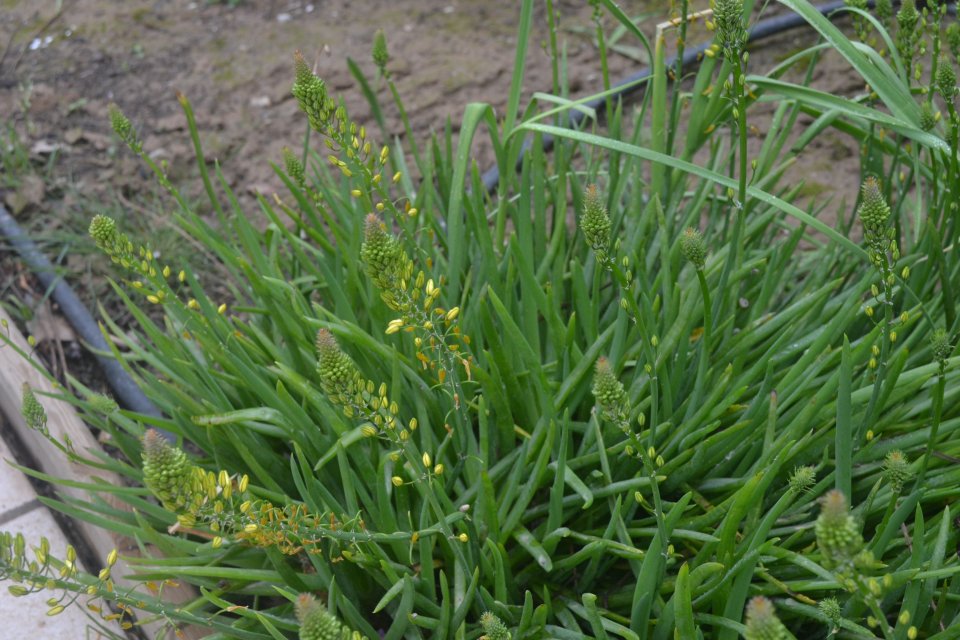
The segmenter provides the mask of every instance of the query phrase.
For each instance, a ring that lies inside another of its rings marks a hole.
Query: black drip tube
[[[752,43],[807,24],[801,15],[789,13],[762,20],[748,31],[748,42]],[[627,96],[644,88],[644,84],[634,84],[649,77],[653,71],[650,67],[645,67],[617,83],[613,88],[618,90],[610,95],[613,100]],[[696,47],[685,51],[682,60],[682,66],[686,68],[698,62],[712,43],[704,43]],[[493,192],[499,184],[500,174],[497,166],[493,166],[482,175],[482,181],[487,193]],[[825,16],[846,6],[844,0],[838,0],[814,7],[819,12]],[[587,115],[582,111],[572,110],[569,114],[566,126],[572,128],[578,126]],[[598,110],[606,105],[607,95],[584,103],[589,109]],[[542,147],[548,151],[553,147],[554,137],[546,133],[542,138]],[[530,145],[526,142],[517,163],[517,170],[521,168],[523,157]],[[676,64],[677,57],[673,56],[664,63],[667,69]]]
[[[71,288],[55,271],[54,267],[32,241],[23,232],[9,213],[0,203],[0,236],[5,237],[45,288],[52,291],[51,295],[74,330],[94,351],[108,383],[121,406],[132,411],[151,416],[162,416],[160,412],[118,362],[105,354],[110,352],[96,321]],[[806,24],[805,20],[797,14],[790,13],[762,20],[749,30],[748,41],[755,42]],[[624,97],[641,89],[643,85],[626,86],[648,77],[652,70],[644,68],[619,82],[616,86],[623,88],[613,94],[613,98]],[[687,67],[697,63],[710,44],[703,44],[684,53],[682,66]],[[488,192],[495,190],[499,183],[500,175],[497,166],[485,171],[482,177],[483,183]],[[838,0],[815,7],[820,14],[827,15],[845,6],[844,0]],[[568,126],[578,126],[585,116],[582,112],[574,111],[569,114]],[[600,109],[605,103],[606,97],[585,103],[591,109]],[[545,150],[550,150],[554,144],[552,136],[544,135],[541,140]],[[675,57],[665,63],[669,67],[676,63]],[[170,440],[173,434],[163,433]]]

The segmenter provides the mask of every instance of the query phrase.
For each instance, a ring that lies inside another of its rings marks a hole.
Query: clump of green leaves
[[[557,126],[553,99],[521,107],[520,64],[502,122],[487,104],[466,110],[456,145],[448,133],[418,148],[411,137],[381,147],[299,55],[294,59],[291,90],[313,132],[314,147],[300,157],[286,150],[277,171],[287,191],[259,202],[259,220],[242,208],[225,181],[213,185],[198,144],[198,164],[213,217],[203,214],[152,160],[119,110],[110,112],[116,132],[157,174],[184,232],[223,266],[216,297],[209,294],[212,276],[183,264],[175,269],[110,216],[94,217],[90,236],[124,271],[115,288],[141,329],[130,335],[105,316],[123,362],[165,415],[161,419],[112,409],[82,388],[77,401],[117,449],[106,463],[143,488],[89,487],[133,507],[132,517],[99,499],[59,507],[153,543],[167,558],[136,561],[150,585],[177,579],[199,587],[196,600],[176,607],[148,594],[119,594],[102,578],[70,572],[53,586],[183,623],[206,625],[225,638],[450,637],[529,640],[542,637],[781,639],[847,633],[861,637],[933,637],[960,622],[954,505],[960,496],[951,463],[960,408],[950,399],[960,376],[952,357],[960,267],[951,245],[960,221],[955,203],[957,130],[950,76],[955,35],[938,10],[877,3],[877,21],[862,19],[863,41],[895,43],[874,55],[850,43],[804,0],[788,0],[860,72],[871,91],[848,101],[756,71],[747,75],[745,3],[714,2],[715,60],[688,71],[704,91],[667,93],[669,73],[657,42],[650,100],[574,131]],[[833,127],[859,141],[864,168],[857,204],[829,219],[844,194],[797,205],[799,185],[782,182],[787,167]],[[50,569],[25,565],[25,543],[9,536],[4,569],[19,591],[45,585]],[[501,175],[490,193],[471,166],[470,145],[486,134]],[[760,96],[777,107],[759,151],[747,146],[748,118]],[[370,56],[406,129],[410,124],[389,73],[385,37],[379,34]],[[524,145],[548,135],[555,141],[552,156],[533,148],[516,167]],[[606,77],[604,9],[596,2],[595,27]],[[526,42],[534,3],[524,2],[518,42]],[[365,82],[373,114],[384,115],[377,88]],[[813,49],[784,62],[787,67],[817,59]],[[557,44],[556,94],[566,95]],[[180,97],[193,136],[199,141],[187,98]],[[161,426],[177,439],[166,441],[144,425]]]

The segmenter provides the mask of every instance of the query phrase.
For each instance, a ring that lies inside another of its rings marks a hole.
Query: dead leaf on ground
[[[45,186],[43,181],[40,177],[33,175],[27,175],[21,182],[16,190],[7,193],[4,199],[5,203],[15,217],[29,208],[37,207],[44,201]]]
[[[34,316],[27,324],[28,332],[40,343],[51,341],[62,342],[77,342],[77,337],[72,328],[62,315],[55,313],[49,300],[45,300],[34,312]]]

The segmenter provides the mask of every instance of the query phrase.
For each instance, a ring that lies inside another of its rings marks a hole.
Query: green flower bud
[[[381,28],[375,34],[372,49],[372,59],[381,72],[386,75],[386,66],[389,61],[389,57],[385,35]]]
[[[743,50],[746,40],[746,31],[743,16],[743,0],[714,0],[714,21],[716,28],[716,39],[724,57],[732,59],[738,57]]]
[[[884,478],[890,483],[894,493],[898,494],[902,491],[903,485],[913,476],[909,462],[903,452],[899,450],[895,450],[888,453],[883,464]]]
[[[914,0],[903,0],[901,7],[896,16],[899,30],[905,33],[912,33],[918,23],[920,16],[916,8]]]
[[[871,176],[865,179],[861,191],[862,196],[860,205],[857,211],[859,217],[868,235],[880,236],[886,227],[891,211],[881,191],[879,184],[875,177]]]
[[[816,472],[813,466],[797,466],[794,470],[789,479],[790,490],[797,494],[801,494],[809,491],[816,481]]]
[[[596,185],[589,185],[586,189],[584,195],[583,212],[579,219],[580,227],[590,247],[596,252],[599,257],[605,257],[610,243],[611,222],[604,203],[604,198]]]
[[[116,104],[111,104],[108,109],[109,118],[112,128],[118,137],[133,151],[139,153],[142,149],[142,145],[139,140],[130,120],[122,113]]]
[[[144,435],[142,441],[143,449],[142,454],[144,484],[161,503],[164,508],[178,514],[194,502],[194,498],[201,489],[198,481],[202,471],[190,463],[185,453],[179,448],[172,446],[155,430],[149,428]]]
[[[763,596],[757,596],[750,600],[746,609],[746,629],[744,633],[745,640],[795,640],[794,636],[789,632],[777,616],[772,602]]]
[[[29,384],[24,382],[22,386],[22,400],[21,413],[26,423],[30,428],[43,434],[48,436],[47,422],[48,418],[44,408],[40,403]]]
[[[300,625],[299,636],[300,640],[341,640],[342,634],[342,625],[338,619],[327,611],[325,607],[310,594],[303,593],[298,596],[295,606],[295,613]]]
[[[828,619],[832,628],[834,629],[839,628],[842,620],[842,610],[839,601],[833,597],[829,597],[819,602],[818,607],[822,615]]]
[[[110,217],[98,214],[93,217],[89,226],[89,234],[95,241],[98,247],[102,249],[112,246],[116,238],[117,233],[115,221]]]
[[[952,65],[946,58],[941,57],[938,65],[934,84],[937,92],[946,102],[952,102],[957,90],[957,77]]]
[[[291,91],[301,109],[307,116],[311,127],[322,135],[327,133],[331,117],[336,107],[334,101],[328,94],[325,83],[310,70],[301,53],[297,51],[294,55],[295,67],[295,81]]]
[[[361,246],[360,256],[366,268],[366,272],[381,292],[382,297],[389,307],[402,312],[406,305],[400,300],[404,287],[404,274],[409,260],[400,242],[386,230],[386,225],[374,214],[370,214],[366,217],[364,240]]]
[[[109,415],[117,411],[119,408],[117,404],[113,399],[106,395],[97,393],[92,395],[88,398],[89,406],[93,412],[105,415]]]
[[[339,619],[328,611],[313,595],[306,593],[300,593],[294,605],[295,614],[300,624],[299,636],[300,640],[367,640],[366,637],[344,625]]]
[[[857,522],[850,512],[846,497],[838,490],[831,490],[821,500],[821,512],[815,524],[816,539],[824,560],[824,566],[843,570],[853,563],[863,547],[863,540]]]
[[[511,640],[511,634],[505,624],[493,613],[488,611],[481,614],[480,623],[484,631],[483,639],[490,640]]]
[[[360,375],[352,359],[342,351],[332,333],[326,329],[320,329],[317,334],[316,345],[318,356],[318,365],[317,369],[323,391],[334,404],[343,405],[347,404],[348,399],[354,392],[355,387]]]
[[[703,270],[705,265],[706,249],[702,234],[697,230],[693,228],[686,228],[683,233],[680,241],[681,251],[685,258],[692,263],[698,271]]]
[[[598,405],[606,418],[612,420],[620,419],[628,412],[629,401],[623,385],[617,378],[608,359],[604,357],[599,357],[596,363],[592,391]]]
[[[303,186],[305,182],[305,169],[303,164],[297,156],[292,152],[290,148],[285,146],[282,150],[283,159],[286,172],[289,176],[295,180],[298,185]]]
[[[935,360],[943,367],[945,366],[945,361],[951,356],[953,349],[949,335],[944,328],[939,328],[935,330],[930,339],[932,353]]]

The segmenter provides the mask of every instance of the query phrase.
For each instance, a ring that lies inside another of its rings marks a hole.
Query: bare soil
[[[175,92],[183,92],[195,106],[207,159],[219,162],[231,186],[240,193],[271,192],[281,187],[268,162],[280,160],[282,146],[299,146],[306,124],[290,94],[293,50],[301,49],[335,93],[342,95],[355,121],[373,123],[369,109],[345,63],[353,58],[379,91],[391,136],[405,136],[384,84],[378,83],[369,52],[375,29],[384,28],[389,44],[392,70],[419,141],[451,119],[455,132],[464,106],[471,101],[490,102],[502,115],[513,67],[519,4],[510,1],[434,0],[315,0],[247,0],[236,5],[182,0],[164,1],[67,0],[58,14],[53,3],[7,0],[0,18],[0,44],[8,49],[0,67],[0,114],[13,124],[36,157],[57,152],[56,175],[68,178],[74,191],[98,197],[113,189],[127,196],[149,188],[144,168],[111,137],[106,117],[108,103],[115,102],[133,120],[153,157],[167,161],[174,182],[193,176],[193,152]],[[567,48],[571,94],[597,91],[600,79],[588,2],[559,0],[560,38]],[[544,4],[537,3],[536,26],[526,64],[526,92],[550,90],[551,79]],[[775,39],[755,52],[751,66],[760,71],[810,38],[799,30]],[[18,212],[52,206],[35,180],[6,196],[7,206]],[[853,76],[842,65],[827,61],[818,68],[825,89],[849,93]],[[829,160],[806,174],[819,192],[844,183],[828,149]],[[652,35],[654,24],[667,17],[665,7],[645,1],[626,9],[650,15],[640,27]],[[638,62],[612,52],[611,75],[619,78],[637,67]]]

